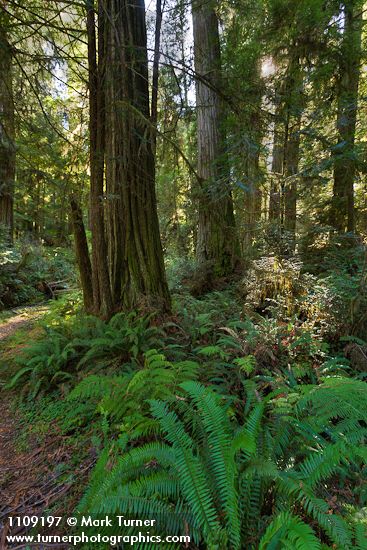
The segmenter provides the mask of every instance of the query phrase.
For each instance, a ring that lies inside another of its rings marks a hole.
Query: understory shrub
[[[302,327],[302,332],[309,332],[315,338],[335,344],[342,338],[353,336],[363,340],[367,330],[367,259],[365,247],[351,249],[350,257],[337,251],[325,258],[325,271],[318,276],[305,272],[300,258],[295,257],[291,258],[264,257],[253,262],[240,287],[243,300],[243,308],[245,315],[256,319],[256,313],[264,317],[276,319],[278,323],[291,323],[295,328]]]
[[[58,247],[51,249],[34,244],[17,242],[15,246],[10,248],[5,246],[0,247],[0,310],[25,304],[36,302],[51,296],[47,292],[49,283],[57,283],[66,290],[75,286],[77,280],[73,254],[71,250]]]
[[[289,321],[293,320],[303,324],[310,330],[317,332],[322,337],[327,337],[340,330],[341,322],[340,315],[342,304],[339,294],[328,285],[326,280],[319,280],[313,275],[302,271],[302,261],[298,258],[282,259],[274,257],[264,257],[253,262],[242,284],[244,300],[244,311],[250,315],[253,311],[275,318],[279,321]]]

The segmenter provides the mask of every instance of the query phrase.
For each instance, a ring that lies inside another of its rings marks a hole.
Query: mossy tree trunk
[[[223,101],[220,96],[221,82],[221,64],[218,22],[213,3],[194,0],[192,5],[196,82],[198,160],[198,173],[200,180],[200,187],[198,191],[198,225],[196,255],[199,264],[210,264],[214,276],[228,275],[233,271],[239,259],[239,250],[229,180],[229,174],[224,145],[224,114]]]

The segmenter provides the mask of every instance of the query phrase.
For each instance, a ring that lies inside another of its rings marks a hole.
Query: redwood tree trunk
[[[297,53],[291,51],[286,74],[281,87],[276,108],[275,119],[272,170],[274,174],[271,186],[269,209],[269,219],[279,224],[280,228],[286,230],[291,240],[289,244],[292,250],[294,250],[297,213],[297,182],[296,175],[298,171],[300,143],[301,118],[304,107],[303,88],[303,71]]]
[[[236,234],[232,199],[229,184],[229,179],[224,147],[223,110],[223,104],[218,91],[221,85],[221,67],[218,22],[212,3],[193,0],[192,4],[196,82],[197,126],[198,152],[198,174],[201,180],[201,184],[198,194],[198,225],[196,255],[199,264],[209,264],[215,277],[229,274],[233,271],[239,258],[239,249]]]
[[[97,60],[97,50],[95,20],[93,0],[88,0],[87,11],[88,53],[89,83],[89,100],[90,116],[89,121],[90,143],[90,215],[92,238],[92,274],[93,290],[94,312],[104,318],[108,318],[112,315],[113,307],[108,268],[107,249],[105,233],[103,205],[104,187],[104,131],[105,127],[104,120],[105,115],[104,106],[103,80],[104,74],[104,52],[103,41],[104,37],[102,3],[101,1],[99,6],[98,61]]]
[[[304,74],[298,54],[291,55],[288,74],[286,80],[286,87],[285,110],[286,120],[283,170],[285,179],[283,224],[284,228],[290,236],[291,240],[291,248],[294,249],[295,243],[297,215],[297,175],[299,168],[301,119],[304,108]]]
[[[354,181],[356,168],[354,154],[354,147],[357,109],[358,105],[358,92],[360,73],[362,20],[363,4],[362,0],[347,0],[344,4],[344,35],[340,55],[338,89],[338,108],[336,125],[338,137],[338,142],[333,154],[334,160],[334,177],[333,196],[331,216],[331,224],[338,233],[355,231],[354,200]]]
[[[0,120],[0,224],[6,229],[7,237],[12,242],[13,229],[14,227],[13,212],[15,171],[14,121],[14,109],[12,79],[12,54],[6,31],[6,15],[0,12]]]
[[[170,299],[165,274],[157,211],[155,188],[155,163],[152,144],[152,131],[150,118],[146,29],[144,0],[109,0],[105,2],[106,22],[106,76],[105,80],[106,102],[106,169],[109,257],[109,267],[113,302],[117,308],[133,308],[140,305],[166,310],[170,309]]]
[[[71,197],[70,201],[71,217],[73,229],[75,244],[76,257],[79,269],[84,301],[84,305],[87,312],[93,312],[93,307],[94,303],[93,298],[92,271],[89,252],[81,207],[75,199]]]

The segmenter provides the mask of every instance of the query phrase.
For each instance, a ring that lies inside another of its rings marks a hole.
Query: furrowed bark
[[[93,312],[94,301],[93,296],[92,271],[89,252],[82,211],[81,207],[74,197],[70,197],[70,204],[71,218],[74,236],[76,257],[79,270],[84,302],[85,310],[89,313]]]
[[[92,274],[94,309],[95,313],[103,318],[110,318],[113,308],[108,268],[107,253],[107,248],[105,236],[103,204],[104,188],[104,96],[102,83],[103,79],[104,54],[103,47],[103,9],[102,2],[99,3],[98,64],[97,63],[97,53],[95,15],[93,0],[89,0],[87,12],[88,56],[89,78],[89,96],[90,116],[89,120],[90,146],[90,214],[92,237]]]
[[[239,259],[239,248],[236,233],[233,205],[229,183],[229,175],[224,146],[224,112],[223,103],[218,91],[221,85],[221,66],[218,22],[212,2],[199,2],[194,0],[192,6],[194,41],[195,70],[198,76],[196,81],[198,159],[198,174],[201,180],[201,186],[198,190],[198,225],[196,255],[199,265],[210,264],[214,276],[222,276],[232,273]]]
[[[354,183],[356,168],[354,153],[354,148],[358,99],[358,93],[360,73],[361,53],[362,18],[363,4],[360,0],[347,0],[344,4],[344,32],[340,55],[338,86],[338,106],[336,126],[338,138],[338,142],[333,152],[334,166],[334,179],[331,215],[331,225],[338,233],[349,232],[354,232],[355,228],[354,201]]]
[[[150,118],[145,10],[144,0],[111,0],[106,2],[107,18],[115,23],[108,26],[107,40],[106,79],[107,138],[106,147],[106,173],[108,212],[108,232],[111,286],[115,307],[130,309],[141,305],[166,310],[170,310],[170,298],[165,273],[159,230],[155,190],[155,163],[152,144],[152,127]]]
[[[6,24],[6,14],[0,12],[0,122],[0,224],[4,227],[6,234],[6,240],[12,243],[14,224],[14,216],[13,212],[15,176],[15,168],[14,119],[13,87],[12,82],[12,53],[5,28]]]

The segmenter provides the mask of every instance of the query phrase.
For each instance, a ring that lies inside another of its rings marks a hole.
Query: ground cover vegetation
[[[366,473],[367,377],[366,42],[366,3],[362,0],[243,0],[207,2],[168,0],[145,6],[143,0],[8,1],[0,4],[0,333],[1,431],[5,434],[0,447],[0,545],[11,548],[7,535],[37,533],[41,527],[24,526],[16,531],[6,517],[18,514],[115,516],[155,519],[150,535],[189,535],[190,544],[162,543],[162,548],[278,550],[367,549],[367,478]],[[87,534],[136,534],[134,526],[118,529],[107,526],[85,528]],[[28,472],[20,484],[16,477],[24,462]],[[109,548],[109,544],[80,544],[79,548]],[[136,548],[154,548],[154,543],[139,542]]]

